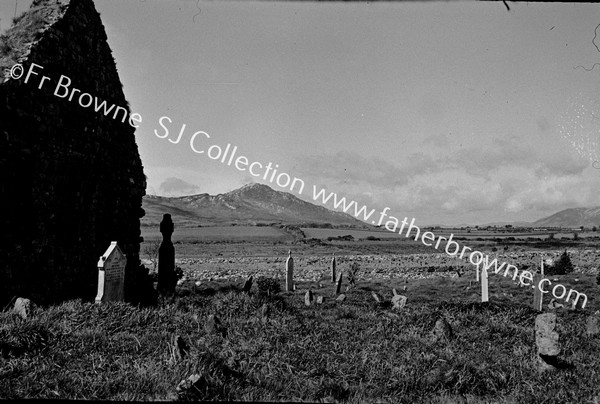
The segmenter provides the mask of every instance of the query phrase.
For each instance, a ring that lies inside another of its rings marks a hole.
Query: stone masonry
[[[73,86],[101,99],[129,110],[104,28],[92,0],[35,0],[28,11],[16,19],[13,25],[0,39],[0,193],[2,200],[0,239],[0,302],[7,302],[16,295],[44,304],[75,298],[92,300],[96,291],[97,273],[96,262],[112,241],[116,241],[127,257],[125,277],[125,300],[138,301],[138,283],[142,277],[139,265],[140,219],[143,215],[142,198],[145,193],[146,181],[134,134],[135,128],[125,122],[54,95],[53,90],[61,75],[69,76]],[[10,67],[20,62],[26,70],[33,62],[43,67],[41,74],[51,77],[52,83],[38,90],[39,75],[34,83],[10,78]]]

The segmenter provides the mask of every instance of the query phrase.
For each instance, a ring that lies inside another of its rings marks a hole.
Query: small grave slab
[[[98,303],[110,301],[123,301],[124,297],[124,282],[125,268],[127,263],[127,259],[125,255],[118,246],[116,241],[113,241],[107,250],[100,258],[98,262],[98,287],[95,302]]]
[[[600,334],[600,313],[596,312],[588,317],[587,321],[586,328],[587,335],[592,336]]]
[[[305,295],[305,305],[307,306],[311,306],[313,302],[313,294],[311,290],[308,290]]]
[[[250,276],[245,282],[243,287],[243,291],[246,293],[248,293],[251,289],[253,282],[253,276]]]

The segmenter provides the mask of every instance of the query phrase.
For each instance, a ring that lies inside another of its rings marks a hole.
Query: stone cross
[[[293,278],[294,262],[291,254],[291,250],[289,250],[289,255],[286,261],[286,291],[292,291],[294,290],[293,285]]]
[[[104,254],[100,258],[98,262],[98,287],[95,302],[98,303],[110,301],[123,301],[124,297],[124,278],[127,261],[126,257],[118,246],[114,240]]]
[[[161,293],[174,293],[177,280],[175,273],[175,251],[171,239],[172,234],[174,230],[174,226],[170,214],[164,214],[160,226],[160,232],[162,233],[163,239],[159,248],[158,271],[158,291]]]

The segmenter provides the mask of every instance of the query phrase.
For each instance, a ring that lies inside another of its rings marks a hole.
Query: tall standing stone
[[[533,309],[537,311],[542,311],[543,299],[543,294],[539,287],[540,283],[544,278],[542,274],[535,273],[533,279]]]
[[[489,301],[488,290],[488,274],[486,269],[482,267],[481,274],[481,301],[483,302],[487,302]]]
[[[174,293],[177,280],[175,273],[175,251],[171,239],[172,234],[174,230],[174,226],[170,214],[164,214],[160,226],[160,231],[163,237],[163,240],[159,248],[158,271],[158,289],[160,293]]]
[[[540,371],[552,370],[556,369],[559,363],[558,356],[560,352],[559,335],[556,330],[556,321],[557,317],[555,313],[545,313],[537,316],[535,322],[535,337],[537,349],[537,361]]]
[[[336,260],[335,255],[334,253],[331,263],[331,279],[332,283],[335,283],[336,279]]]
[[[341,292],[342,280],[342,272],[340,272],[337,278],[336,289],[335,293],[336,295],[340,293]]]
[[[294,262],[291,254],[291,250],[289,250],[289,254],[287,259],[286,262],[286,291],[292,291],[294,290],[293,283],[293,278]]]

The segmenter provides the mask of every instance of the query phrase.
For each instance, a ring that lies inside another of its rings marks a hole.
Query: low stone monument
[[[398,294],[395,288],[393,290],[393,296],[391,302],[393,306],[393,309],[400,310],[404,308],[406,304],[407,298],[408,297]]]
[[[98,262],[98,287],[97,294],[95,299],[96,303],[111,301],[124,301],[124,282],[125,268],[128,260],[114,240],[104,254],[100,258]]]
[[[34,310],[35,306],[30,299],[22,298],[18,297],[16,300],[14,306],[13,311],[24,319],[30,317]]]
[[[308,290],[305,295],[305,305],[310,307],[313,301],[313,294],[311,290]]]
[[[253,276],[250,276],[245,282],[243,287],[243,291],[247,293],[250,291],[253,283]]]
[[[592,336],[600,334],[600,314],[599,312],[595,312],[595,313],[589,316],[587,320],[586,327],[586,331],[587,335]]]
[[[452,339],[454,335],[451,326],[445,318],[441,317],[441,318],[437,319],[431,334],[434,341],[439,341],[444,340],[448,341]]]
[[[175,274],[175,251],[171,239],[172,234],[174,230],[174,226],[170,214],[164,214],[160,226],[160,231],[163,237],[163,240],[159,248],[158,269],[158,291],[161,293],[174,293],[177,282],[177,278]]]
[[[559,342],[559,335],[556,331],[556,321],[557,317],[555,313],[545,313],[537,316],[535,320],[535,337],[537,349],[537,359],[540,371],[552,370],[556,369],[559,362],[558,357],[561,350]]]

